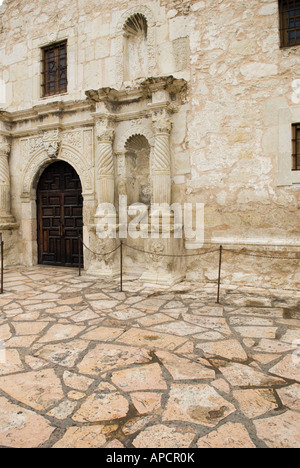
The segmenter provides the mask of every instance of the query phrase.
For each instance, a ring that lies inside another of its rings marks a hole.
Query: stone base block
[[[140,278],[141,282],[150,286],[156,286],[171,287],[179,283],[184,280],[186,274],[174,273],[159,272],[155,273],[154,271],[146,271]]]
[[[94,261],[87,270],[83,271],[82,274],[85,275],[94,276],[98,278],[107,279],[115,278],[120,276],[120,270],[117,266],[113,265],[108,265],[103,261]]]

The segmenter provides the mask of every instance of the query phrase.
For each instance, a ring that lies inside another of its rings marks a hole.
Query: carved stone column
[[[113,150],[114,128],[113,122],[107,118],[99,118],[96,122],[96,132],[98,144],[97,153],[96,169],[97,173],[97,187],[98,205],[102,203],[107,203],[114,204],[114,182],[115,176],[114,169]]]
[[[171,171],[170,148],[170,136],[172,124],[167,111],[164,110],[154,112],[152,117],[155,136],[154,157],[152,168],[153,172],[153,197],[152,202],[160,204],[165,203],[169,205],[171,204]]]
[[[0,224],[6,224],[14,222],[14,218],[11,214],[11,201],[10,178],[9,164],[8,160],[10,152],[10,144],[8,139],[5,135],[0,135]]]

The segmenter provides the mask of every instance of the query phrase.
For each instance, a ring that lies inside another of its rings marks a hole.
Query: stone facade
[[[83,192],[83,235],[86,246],[93,251],[102,252],[118,245],[118,239],[104,242],[97,233],[101,203],[117,203],[120,196],[128,195],[132,202],[180,203],[203,203],[205,208],[205,247],[241,244],[265,254],[287,257],[286,251],[300,252],[300,172],[291,170],[291,123],[300,123],[300,100],[295,88],[300,63],[299,46],[280,49],[278,2],[273,0],[232,1],[226,0],[151,0],[146,3],[141,1],[65,0],[5,0],[0,9],[0,80],[1,84],[0,143],[0,227],[4,236],[7,264],[33,265],[37,263],[37,234],[36,191],[40,174],[55,160],[63,160],[72,165],[81,179]],[[145,254],[127,251],[125,265],[128,271],[149,281],[168,284],[183,278],[216,281],[218,257],[211,255],[202,258],[172,259],[168,257],[157,259],[155,255],[145,261]],[[225,259],[224,270],[226,280],[276,286],[299,287],[299,262],[248,257],[244,260],[236,256]],[[42,47],[67,39],[68,69],[68,89],[65,94],[41,98]],[[135,245],[153,252],[194,254],[198,243],[187,239],[136,239]],[[109,277],[118,272],[118,256],[100,259],[85,248],[85,270]],[[143,162],[139,174],[130,163],[139,159]]]

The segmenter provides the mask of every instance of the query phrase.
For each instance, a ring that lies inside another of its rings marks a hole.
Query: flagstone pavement
[[[33,448],[253,448],[300,448],[300,292],[283,290],[279,291],[232,286],[223,287],[221,305],[216,305],[216,285],[183,283],[167,290],[147,289],[137,282],[125,280],[123,293],[119,292],[119,284],[85,276],[80,277],[74,269],[40,267],[8,269],[5,273],[5,293],[0,296],[0,447]]]

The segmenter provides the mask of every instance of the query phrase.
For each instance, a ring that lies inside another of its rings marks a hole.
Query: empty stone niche
[[[137,13],[128,18],[123,28],[124,32],[124,81],[130,81],[148,76],[148,57],[147,34],[148,27],[146,18],[143,14]]]
[[[146,205],[150,205],[152,192],[150,178],[150,146],[146,137],[142,135],[137,134],[128,139],[125,145],[126,152],[125,156],[126,160],[126,168],[127,188],[128,204],[130,205],[134,203],[142,203]]]

